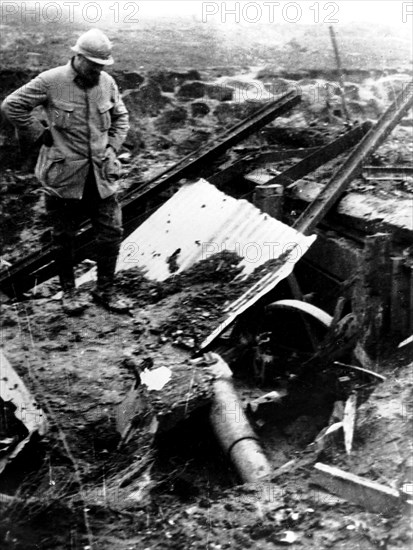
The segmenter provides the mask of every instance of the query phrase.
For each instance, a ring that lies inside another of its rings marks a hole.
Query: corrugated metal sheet
[[[238,200],[225,194],[203,179],[195,183],[184,186],[126,239],[122,245],[118,265],[118,270],[141,266],[149,278],[161,281],[171,276],[168,260],[174,253],[178,274],[197,262],[223,250],[234,251],[244,258],[241,264],[245,267],[242,275],[246,276],[257,267],[270,259],[278,257],[287,250],[291,249],[290,257],[300,258],[312,243],[315,237],[306,237],[279,221],[263,213],[246,200]]]
[[[174,256],[175,273],[180,273],[198,261],[225,250],[235,252],[244,259],[239,264],[245,268],[238,277],[245,278],[259,266],[288,252],[283,263],[279,268],[265,276],[227,308],[228,317],[202,345],[207,345],[239,315],[291,273],[295,264],[314,242],[316,236],[305,236],[288,226],[262,212],[246,200],[238,200],[223,193],[205,180],[202,179],[194,183],[183,186],[149,218],[122,243],[117,269],[124,270],[139,266],[145,271],[147,277],[159,281],[163,281],[172,275],[170,257]],[[78,280],[78,285],[93,277],[93,271]]]

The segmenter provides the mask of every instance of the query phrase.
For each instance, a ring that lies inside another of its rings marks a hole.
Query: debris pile
[[[35,519],[54,511],[70,531],[82,534],[70,544],[92,547],[94,529],[100,533],[99,548],[114,548],[110,519],[121,517],[122,548],[158,544],[204,547],[206,532],[217,548],[223,529],[231,529],[236,546],[301,545],[307,548],[326,548],[343,540],[349,549],[365,539],[368,549],[376,545],[400,548],[410,535],[402,514],[411,511],[412,472],[407,441],[412,390],[407,359],[411,346],[411,248],[413,228],[408,217],[411,170],[408,146],[400,150],[413,100],[403,74],[339,86],[326,78],[285,74],[269,66],[257,73],[223,76],[208,81],[197,71],[124,72],[117,76],[134,125],[121,157],[126,172],[122,205],[126,236],[119,261],[118,289],[135,303],[128,319],[107,314],[92,304],[78,320],[65,318],[55,297],[54,269],[47,230],[40,235],[44,250],[19,260],[9,248],[22,234],[20,225],[8,236],[0,279],[5,311],[2,323],[5,351],[16,367],[15,371],[1,351],[0,439],[0,511],[8,521],[0,537],[9,543],[14,510],[35,503]],[[18,468],[24,452],[37,454],[42,447],[46,454],[38,477],[25,489],[8,486],[2,474]],[[87,294],[94,274],[89,257],[94,238],[85,224],[77,243],[80,291]],[[394,199],[406,215],[390,214],[383,183],[390,176],[400,182]],[[8,196],[15,183],[32,186],[31,176],[6,172],[1,193]],[[374,199],[366,198],[361,215],[354,206],[362,191],[368,191],[376,180],[383,182]],[[39,231],[46,227],[41,202],[33,187],[27,206],[35,206]],[[40,498],[47,482],[60,496],[60,510],[53,501]],[[391,394],[391,375],[396,373],[403,391],[401,404]],[[394,365],[394,347],[386,335],[402,343]],[[59,535],[52,534],[46,543],[56,547]],[[52,427],[46,439],[45,409]],[[35,402],[17,372],[37,395]],[[384,141],[400,122],[395,138]],[[379,525],[365,511],[380,515]],[[166,540],[156,540],[160,528]],[[301,47],[291,40],[292,52]]]

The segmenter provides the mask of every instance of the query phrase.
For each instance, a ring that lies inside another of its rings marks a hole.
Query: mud
[[[208,423],[208,383],[200,376],[198,389],[204,397],[201,405],[189,410],[183,406],[178,390],[167,398],[177,406],[167,414],[183,419],[174,427],[152,439],[132,439],[129,445],[119,448],[118,407],[136,381],[131,363],[174,367],[184,381],[197,345],[220,321],[224,305],[240,295],[263,271],[258,271],[241,284],[231,282],[239,270],[239,257],[226,252],[202,262],[184,273],[176,274],[176,257],[170,257],[171,278],[161,284],[148,280],[140,270],[125,271],[119,278],[119,290],[134,300],[130,317],[112,315],[92,304],[80,318],[66,317],[54,295],[59,285],[52,279],[35,298],[2,304],[2,345],[10,361],[46,411],[52,426],[46,438],[32,447],[8,472],[8,484],[1,484],[0,491],[16,496],[10,504],[0,498],[1,546],[11,550],[89,548],[129,550],[133,548],[271,549],[280,545],[308,549],[403,549],[411,544],[411,523],[401,514],[385,519],[316,489],[311,482],[312,466],[320,460],[399,489],[412,485],[411,440],[412,407],[411,348],[398,351],[391,347],[377,360],[376,369],[388,379],[379,386],[334,364],[307,375],[302,366],[311,354],[302,326],[283,317],[276,322],[252,315],[252,322],[236,327],[221,345],[232,365],[236,385],[244,405],[270,391],[287,391],[288,397],[248,414],[274,467],[272,482],[243,486],[217,444]],[[147,179],[259,107],[259,103],[231,101],[228,85],[216,96],[215,81],[224,77],[254,83],[259,80],[266,91],[293,83],[312,87],[308,80],[323,81],[319,103],[309,101],[272,125],[279,132],[271,143],[280,147],[315,146],[345,127],[333,86],[328,87],[336,104],[333,119],[326,110],[325,84],[337,80],[327,38],[313,44],[313,33],[294,36],[299,30],[280,31],[280,45],[267,47],[272,28],[256,38],[252,47],[229,50],[199,30],[195,22],[187,25],[201,37],[195,44],[190,32],[172,29],[167,22],[143,26],[138,62],[131,41],[135,35],[130,30],[117,37],[122,59],[117,77],[128,102],[134,124],[126,144],[121,189],[126,190],[133,181]],[[49,238],[42,198],[32,174],[23,169],[12,129],[2,125],[0,190],[3,210],[2,258],[12,264]],[[376,118],[393,98],[388,76],[404,74],[404,46],[388,47],[386,73],[375,68],[382,65],[383,37],[368,27],[360,39],[352,30],[353,46],[344,52],[347,81],[353,84],[346,91],[354,119]],[[18,37],[14,26],[2,26],[4,45],[1,97],[41,70],[67,61],[66,45],[74,32],[56,24],[52,38],[29,23]],[[340,436],[319,454],[312,441],[329,420],[335,402],[344,401],[353,390],[359,394],[359,411],[352,455],[347,456]],[[408,117],[372,158],[372,163],[385,165],[411,162],[411,128]],[[411,182],[394,183],[358,181],[353,182],[353,188],[382,196],[411,197]],[[264,377],[257,379],[257,349],[274,357]],[[143,468],[129,489],[119,482],[141,460]],[[42,52],[42,67],[25,69],[28,50]],[[325,182],[339,162],[339,158],[309,177]],[[193,88],[196,81],[199,99],[180,98],[179,90]],[[268,344],[259,343],[256,336],[268,329],[273,334]],[[244,146],[270,143],[254,136]]]

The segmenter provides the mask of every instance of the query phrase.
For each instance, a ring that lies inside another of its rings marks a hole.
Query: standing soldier
[[[35,170],[36,176],[41,183],[46,194],[46,208],[52,220],[54,255],[63,292],[63,310],[72,315],[81,313],[87,305],[76,288],[74,274],[74,238],[80,222],[86,216],[91,220],[96,236],[97,284],[92,294],[95,301],[112,311],[125,313],[129,309],[126,301],[117,296],[114,288],[115,268],[122,236],[121,209],[116,197],[118,179],[120,175],[120,164],[116,155],[126,136],[129,127],[128,114],[114,79],[103,68],[114,63],[111,54],[112,46],[107,36],[98,29],[92,29],[79,37],[75,46],[71,48],[76,54],[67,64],[44,72],[8,96],[2,104],[2,110],[6,117],[17,129],[22,152],[29,154],[30,149],[41,146]],[[48,122],[48,129],[32,114],[33,109],[40,105],[44,107]]]

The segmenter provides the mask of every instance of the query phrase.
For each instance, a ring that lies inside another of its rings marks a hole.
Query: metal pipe
[[[210,367],[216,378],[213,384],[214,394],[210,415],[210,419],[213,430],[223,449],[233,463],[242,480],[246,483],[261,480],[271,474],[271,467],[246,416],[241,402],[232,383],[232,373],[228,366],[218,354],[209,354],[218,361]]]

